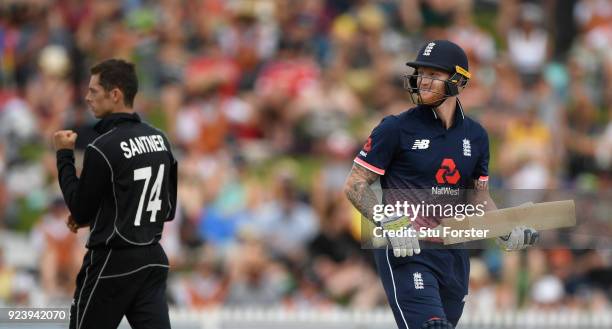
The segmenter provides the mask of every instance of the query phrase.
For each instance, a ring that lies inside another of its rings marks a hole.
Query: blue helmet
[[[434,40],[426,44],[420,49],[416,59],[405,64],[414,68],[415,74],[406,75],[405,86],[410,92],[414,102],[420,104],[420,99],[418,82],[418,74],[416,74],[416,69],[420,67],[427,67],[442,70],[450,74],[449,79],[444,81],[446,88],[445,98],[458,95],[461,88],[465,87],[471,76],[469,69],[467,56],[462,48],[453,42],[446,40]],[[416,95],[419,101],[415,101],[413,95]]]

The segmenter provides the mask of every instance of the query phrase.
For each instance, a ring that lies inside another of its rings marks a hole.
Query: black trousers
[[[70,316],[70,329],[116,329],[125,315],[133,329],[167,329],[171,328],[169,320],[166,296],[166,284],[169,266],[167,257],[160,244],[123,249],[91,249],[86,253],[82,267],[77,277],[77,283]]]

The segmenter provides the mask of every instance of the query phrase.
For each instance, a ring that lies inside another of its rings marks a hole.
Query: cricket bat
[[[561,228],[571,227],[576,225],[576,220],[575,205],[573,200],[564,200],[562,201],[556,201],[522,205],[508,208],[495,210],[486,212],[483,216],[466,216],[466,218],[460,221],[454,218],[446,218],[442,220],[440,225],[434,229],[443,230],[446,234],[441,234],[445,245],[461,243],[471,241],[493,238],[509,234],[513,228],[523,225],[540,231]],[[460,234],[448,234],[453,232],[465,232],[473,229],[480,230],[487,233],[485,237],[472,235]]]

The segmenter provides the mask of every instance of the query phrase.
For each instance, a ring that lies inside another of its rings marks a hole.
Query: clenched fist
[[[76,222],[72,216],[73,215],[70,215],[67,220],[66,224],[70,231],[74,233],[77,233],[78,229],[89,226],[87,225],[89,224],[80,224],[76,223]]]
[[[55,132],[53,137],[55,150],[66,149],[74,150],[77,136],[77,133],[71,130],[61,130],[56,132]]]

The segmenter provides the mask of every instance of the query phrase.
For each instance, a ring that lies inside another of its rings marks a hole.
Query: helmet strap
[[[456,72],[449,78],[449,79],[445,81],[445,85],[446,93],[451,96],[455,96],[459,94],[460,90],[464,88],[468,82],[467,78],[460,74]]]
[[[411,75],[406,77],[405,84],[405,88],[409,90],[409,94],[413,103],[419,105],[425,105],[430,106],[434,109],[438,107],[447,99],[458,95],[460,91],[467,83],[467,79],[462,75],[456,72],[444,82],[445,88],[445,95],[440,99],[433,103],[424,103],[420,93],[420,87],[417,83],[416,75]]]

